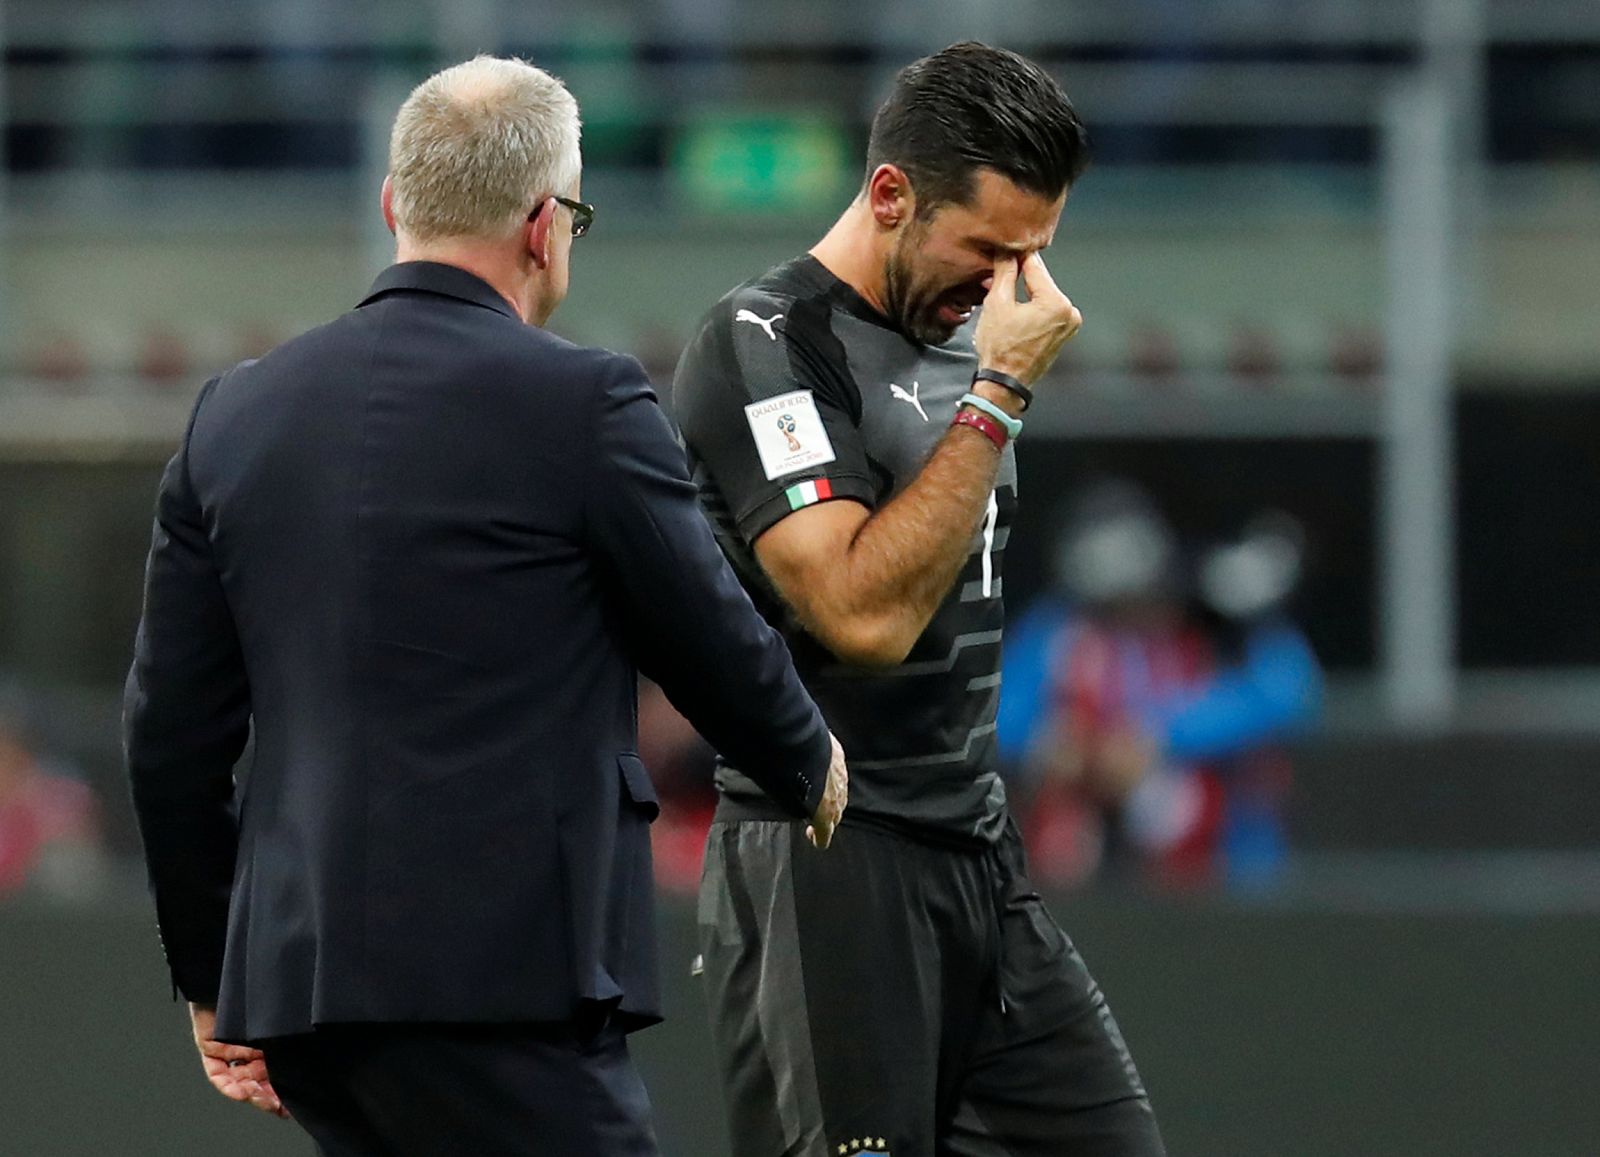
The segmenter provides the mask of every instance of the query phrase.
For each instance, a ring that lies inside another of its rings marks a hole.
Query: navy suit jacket
[[[764,785],[798,817],[813,813],[824,789],[831,744],[818,710],[798,680],[783,642],[754,611],[700,515],[681,451],[638,362],[574,345],[524,323],[490,285],[453,266],[418,262],[390,267],[357,309],[207,383],[160,488],[143,612],[125,698],[125,755],[173,984],[191,1001],[219,1004],[218,1036],[241,1041],[304,1032],[323,1022],[560,1022],[607,1009],[631,1027],[659,1019],[648,826],[658,803],[636,749],[636,673],[644,670],[728,760],[765,774]],[[254,729],[253,759],[236,784],[233,769]]]

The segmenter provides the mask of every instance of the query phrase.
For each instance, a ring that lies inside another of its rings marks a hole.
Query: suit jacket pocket
[[[626,796],[631,799],[648,822],[652,822],[660,813],[659,802],[649,773],[639,756],[629,753],[618,754],[617,760]]]

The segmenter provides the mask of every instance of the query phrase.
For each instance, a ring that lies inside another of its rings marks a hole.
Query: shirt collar
[[[428,261],[410,261],[393,265],[379,274],[366,297],[358,305],[357,309],[393,292],[427,292],[458,299],[499,312],[518,321],[522,321],[506,298],[477,275],[454,265]]]

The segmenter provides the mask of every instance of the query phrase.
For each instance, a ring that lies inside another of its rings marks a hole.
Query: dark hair
[[[919,217],[942,205],[967,203],[973,197],[977,169],[992,168],[1028,192],[1055,199],[1088,167],[1088,134],[1060,85],[1039,66],[1016,53],[971,41],[956,44],[904,67],[897,76],[891,94],[874,117],[868,148],[867,178],[884,162],[904,170],[917,197]]]

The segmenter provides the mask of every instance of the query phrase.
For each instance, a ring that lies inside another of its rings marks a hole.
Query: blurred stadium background
[[[205,1087],[167,992],[117,757],[117,722],[157,474],[205,377],[351,305],[390,256],[376,207],[390,117],[408,88],[433,69],[481,51],[522,54],[565,78],[585,109],[585,197],[600,206],[556,329],[637,354],[663,386],[697,315],[731,285],[809,246],[854,192],[870,110],[896,67],[956,39],[978,37],[1035,55],[1061,77],[1092,129],[1098,161],[1072,197],[1050,265],[1087,317],[1021,443],[1024,520],[1012,542],[1006,596],[1015,617],[1056,587],[1074,499],[1107,477],[1136,488],[1170,542],[1173,574],[1221,576],[1225,597],[1253,572],[1199,565],[1264,509],[1296,524],[1297,589],[1271,601],[1321,661],[1293,727],[1255,738],[1278,768],[1257,842],[1217,834],[1177,878],[1138,856],[1068,860],[1054,905],[1113,998],[1177,1155],[1588,1154],[1600,1153],[1600,999],[1600,613],[1600,7],[1587,0],[813,0],[594,0],[582,5],[492,0],[0,0],[0,1096],[0,1151],[9,1154],[309,1153],[302,1134],[223,1102]],[[656,703],[645,739],[682,803],[658,832],[671,1023],[638,1037],[669,1155],[726,1151],[698,996],[691,980],[696,825],[705,805],[704,755]],[[1047,798],[1050,778],[1026,740],[1016,765],[1018,801]],[[1210,669],[1227,670],[1237,635],[1207,642]]]

